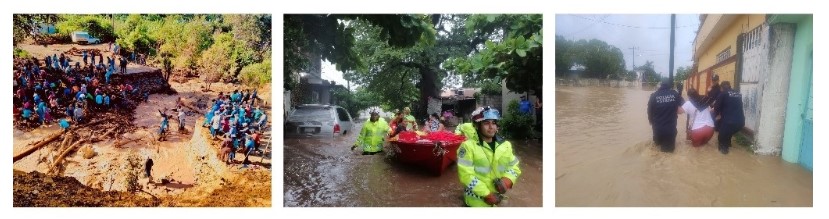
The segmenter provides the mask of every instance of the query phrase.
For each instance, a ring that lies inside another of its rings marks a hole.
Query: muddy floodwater
[[[354,144],[356,137],[355,133],[331,139],[296,139],[286,138],[284,142],[284,206],[289,207],[323,206],[328,207],[422,207],[428,206],[439,207],[464,207],[462,196],[463,189],[458,179],[456,164],[452,164],[441,176],[436,176],[412,166],[398,163],[392,156],[384,153],[376,155],[360,155],[358,151],[350,151],[350,146]],[[542,207],[542,149],[538,141],[512,141],[516,156],[521,160],[522,175],[512,190],[507,193],[508,199],[499,206],[532,207]],[[359,130],[363,123],[355,124],[355,130]]]
[[[729,155],[723,155],[718,152],[716,144],[717,134],[706,145],[694,149],[684,137],[685,114],[679,116],[676,150],[671,154],[660,152],[652,142],[652,133],[647,118],[646,106],[649,95],[654,92],[628,88],[560,87],[556,89],[556,145],[556,206],[813,206],[813,174],[801,166],[783,161],[779,156],[763,156],[754,154],[746,148],[733,143]]]

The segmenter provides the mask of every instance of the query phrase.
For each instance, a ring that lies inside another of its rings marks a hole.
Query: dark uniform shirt
[[[712,85],[710,89],[707,93],[705,99],[705,104],[709,106],[713,106],[713,105],[718,98],[721,92],[721,88],[720,85],[715,83],[716,84]]]
[[[663,86],[651,95],[648,104],[648,119],[655,131],[661,133],[671,133],[668,131],[676,132],[677,120],[677,113],[678,107],[682,105],[683,100],[676,91],[669,89],[669,86]]]
[[[720,94],[716,101],[715,110],[721,117],[721,123],[743,125],[745,120],[743,111],[742,96],[739,92],[729,89]]]

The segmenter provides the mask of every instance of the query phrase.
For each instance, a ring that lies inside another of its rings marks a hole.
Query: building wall
[[[714,66],[718,64],[717,57],[723,51],[730,47],[730,55],[734,57],[737,53],[737,39],[739,35],[753,29],[758,26],[764,24],[766,15],[762,14],[753,14],[751,15],[740,15],[724,30],[718,36],[708,36],[714,38],[713,43],[702,51],[696,51],[700,56],[694,61],[697,65],[697,73],[692,76],[699,80],[692,83],[697,90],[704,91],[712,84],[710,78],[712,73],[718,73],[720,81],[729,81],[733,83],[735,80],[735,65],[731,64],[719,67]]]
[[[740,75],[739,90],[742,95],[745,119],[745,128],[754,133],[758,130],[760,117],[761,97],[762,97],[763,85],[762,81],[768,78],[769,70],[769,29],[768,25],[762,25],[757,29],[745,34],[742,45],[739,63],[741,63]]]
[[[756,138],[756,145],[755,152],[759,154],[779,155],[782,150],[785,117],[789,86],[789,80],[791,72],[795,29],[796,25],[788,23],[781,23],[777,24],[769,25],[769,75],[762,82],[761,113]]]
[[[812,77],[813,29],[813,19],[811,15],[806,16],[801,16],[801,20],[797,23],[794,46],[788,99],[786,114],[782,156],[784,160],[794,163],[799,162],[800,150],[804,132],[803,127],[804,119],[802,114],[811,107],[806,100],[811,95]]]

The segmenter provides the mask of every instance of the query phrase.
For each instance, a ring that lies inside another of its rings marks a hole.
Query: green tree
[[[500,82],[504,78],[508,89],[517,92],[524,92],[533,91],[536,95],[541,95],[542,77],[543,70],[542,57],[543,47],[542,14],[529,14],[525,15],[471,15],[466,22],[466,33],[471,37],[470,42],[475,46],[471,56],[461,55],[447,61],[446,67],[458,73],[467,75],[465,80],[492,80]]]
[[[555,54],[555,69],[556,77],[563,77],[568,70],[574,65],[574,58],[572,54],[573,48],[573,42],[565,39],[563,36],[556,35]]]
[[[676,71],[676,73],[674,77],[674,81],[682,81],[686,80],[689,75],[691,74],[691,70],[692,70],[690,66],[682,66],[684,67],[679,67]]]
[[[241,82],[249,86],[258,87],[271,82],[272,73],[271,72],[271,60],[270,51],[267,51],[265,56],[262,62],[249,65],[244,67],[241,71],[239,77]]]
[[[358,21],[352,22],[358,40],[354,48],[362,59],[364,66],[358,70],[346,72],[344,77],[348,80],[360,85],[364,85],[382,98],[384,104],[394,108],[411,107],[415,116],[425,117],[428,98],[439,98],[440,90],[443,86],[441,81],[449,74],[441,65],[451,57],[459,57],[469,53],[474,47],[465,31],[465,25],[466,15],[418,15],[422,23],[433,22],[429,27],[440,32],[429,38],[424,38],[410,47],[395,46],[382,38],[386,34],[383,29],[368,22]],[[421,28],[422,24],[414,27]]]
[[[283,72],[285,80],[283,85],[286,90],[292,90],[296,85],[293,74],[306,70],[311,59],[324,59],[336,65],[338,71],[354,71],[364,66],[361,59],[353,49],[355,43],[354,28],[350,26],[350,22],[363,21],[378,26],[381,30],[379,39],[385,41],[390,45],[396,47],[410,47],[419,42],[421,38],[430,39],[434,31],[427,22],[423,22],[422,16],[412,15],[385,15],[381,14],[349,15],[345,14],[335,15],[295,15],[285,14],[284,19],[284,65]]]
[[[630,78],[630,73],[625,70],[625,65],[622,51],[617,47],[610,45],[603,41],[595,39],[587,40],[582,39],[577,41],[566,40],[563,36],[556,36],[556,73],[558,77],[564,76],[563,74],[568,71],[570,67],[577,64],[585,67],[585,71],[583,77],[589,78],[612,79],[625,79]]]
[[[657,82],[661,81],[662,77],[662,76],[656,73],[653,66],[653,62],[648,60],[645,64],[637,67],[638,71],[642,72],[643,76],[643,81],[646,82]]]
[[[227,58],[233,54],[232,36],[227,33],[221,33],[214,36],[216,43],[215,43],[203,53],[199,61],[199,65],[202,70],[201,73],[201,77],[208,85],[207,89],[209,90],[212,83],[217,82],[225,77],[230,71],[233,64],[232,60]]]
[[[75,31],[87,31],[91,36],[96,37],[104,41],[113,41],[115,38],[115,34],[111,20],[108,16],[98,15],[60,15],[62,20],[55,25],[56,29],[59,34],[68,35]]]
[[[54,24],[62,20],[58,15],[52,14],[13,14],[13,46],[16,47],[18,43],[19,43],[26,39],[32,37],[35,41],[39,41],[42,39],[43,35],[39,33],[39,28],[41,24]]]

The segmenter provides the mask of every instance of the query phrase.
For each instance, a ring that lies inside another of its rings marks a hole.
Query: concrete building
[[[753,14],[751,15],[702,15],[700,28],[694,43],[694,72],[685,82],[686,87],[694,87],[703,94],[712,83],[711,78],[716,73],[719,77],[721,82],[728,81],[743,94],[743,101],[746,124],[744,131],[754,138],[753,150],[759,154],[783,155],[784,159],[790,162],[799,162],[805,167],[811,169],[811,86],[812,15],[773,15]]]

